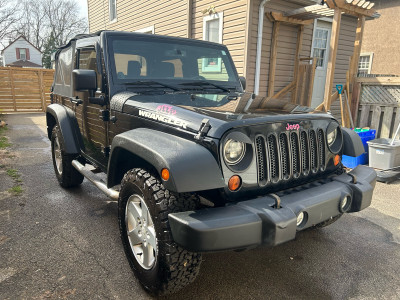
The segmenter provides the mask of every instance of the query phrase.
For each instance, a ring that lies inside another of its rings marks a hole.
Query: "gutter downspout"
[[[193,5],[192,0],[187,0],[187,23],[187,38],[191,39],[192,37],[192,17]]]
[[[264,7],[266,3],[271,0],[262,0],[262,1],[259,6],[258,28],[257,38],[257,42],[256,63],[255,73],[254,94],[258,95],[259,91],[260,77],[261,59],[262,43],[263,34],[264,16]],[[245,113],[248,110],[251,105],[253,101],[253,97],[251,98],[244,109]]]

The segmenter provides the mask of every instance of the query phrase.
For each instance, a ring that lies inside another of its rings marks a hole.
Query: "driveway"
[[[11,148],[0,150],[0,299],[149,299],[130,270],[121,245],[117,220],[117,206],[86,180],[80,187],[67,190],[61,188],[56,181],[51,160],[50,144],[47,138],[44,114],[14,114],[7,116],[8,130],[3,132],[8,138]],[[169,299],[389,299],[400,299],[400,180],[389,185],[378,183],[371,207],[359,213],[344,215],[338,222],[324,229],[302,232],[297,236],[296,240],[274,248],[261,248],[245,252],[214,253],[204,255],[200,275],[194,283]]]

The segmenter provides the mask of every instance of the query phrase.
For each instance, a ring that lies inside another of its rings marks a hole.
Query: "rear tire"
[[[127,172],[122,180],[118,206],[118,214],[121,236],[125,252],[131,267],[139,281],[150,294],[157,295],[164,295],[176,292],[195,280],[199,272],[201,261],[201,254],[187,251],[176,244],[173,240],[168,219],[169,213],[198,209],[199,201],[197,195],[187,194],[175,194],[166,190],[160,181],[144,169],[134,169]]]
[[[57,125],[52,129],[51,143],[51,147],[53,164],[56,176],[59,183],[62,187],[67,188],[77,186],[83,182],[84,176],[80,173],[72,166],[72,162],[78,155],[74,155],[66,154],[64,150],[64,146],[62,143],[61,132]]]

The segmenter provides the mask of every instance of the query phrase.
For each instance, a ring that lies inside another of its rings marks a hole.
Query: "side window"
[[[97,60],[96,53],[95,49],[91,48],[83,48],[78,50],[79,52],[78,68],[81,69],[86,69],[93,70],[96,72],[97,76],[97,85],[100,89],[101,85],[101,74],[99,74],[97,66]]]
[[[109,0],[109,21],[112,22],[117,21],[117,12],[116,1],[118,0]]]
[[[56,78],[56,83],[70,86],[71,84],[71,76],[73,65],[73,49],[74,48],[70,47],[69,48],[62,50],[59,55],[58,60],[58,64]]]

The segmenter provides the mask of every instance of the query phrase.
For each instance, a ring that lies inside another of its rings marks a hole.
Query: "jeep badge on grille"
[[[289,124],[288,122],[286,129],[287,130],[298,130],[300,129],[300,125],[298,124]]]

